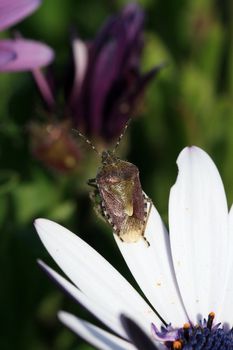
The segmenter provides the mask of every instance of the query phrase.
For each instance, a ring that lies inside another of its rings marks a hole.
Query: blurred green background
[[[95,176],[97,160],[92,165],[84,163],[82,172],[73,176],[60,175],[47,169],[31,155],[27,126],[39,114],[41,106],[35,86],[29,73],[5,74],[1,73],[0,78],[0,223],[1,312],[2,320],[0,335],[1,349],[45,350],[50,349],[58,350],[93,349],[59,324],[56,314],[59,309],[66,309],[86,319],[90,316],[61,293],[37,266],[36,259],[40,258],[54,265],[39,240],[32,225],[34,218],[43,217],[55,220],[77,233],[100,252],[127,277],[132,280],[114,244],[110,228],[97,219],[88,197],[87,178]],[[231,0],[216,1],[206,0],[140,0],[140,4],[146,12],[145,43],[141,67],[143,71],[165,61],[169,64],[150,85],[138,112],[139,117],[133,120],[125,138],[127,152],[125,157],[139,167],[143,189],[151,197],[166,223],[169,190],[175,180],[177,171],[175,161],[183,146],[195,144],[205,149],[215,161],[222,175],[230,206],[233,200],[233,5]],[[24,36],[46,42],[56,50],[56,65],[61,68],[70,50],[70,27],[75,26],[80,36],[85,39],[92,38],[107,16],[120,10],[127,1],[93,0],[83,1],[45,0],[37,12],[16,26]],[[1,35],[9,36],[9,32]]]

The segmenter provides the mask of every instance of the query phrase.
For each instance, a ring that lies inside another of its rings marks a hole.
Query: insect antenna
[[[131,121],[131,117],[126,123],[123,130],[118,139],[114,148],[113,149],[112,153],[115,153],[122,139],[126,132],[126,129],[127,131],[129,125]]]
[[[88,145],[90,145],[91,148],[100,156],[101,156],[101,154],[96,148],[90,140],[83,134],[77,130],[76,129],[72,129],[72,131],[82,138]]]

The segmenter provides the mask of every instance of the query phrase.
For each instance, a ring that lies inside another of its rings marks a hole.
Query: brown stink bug
[[[90,195],[91,199],[94,201],[95,209],[99,215],[105,219],[112,227],[115,234],[124,242],[131,243],[136,242],[142,238],[146,241],[149,247],[149,243],[144,236],[146,226],[152,205],[150,199],[145,196],[142,189],[139,177],[139,170],[135,165],[129,162],[119,159],[115,154],[117,148],[127,128],[128,124],[126,124],[124,131],[120,136],[113,151],[105,150],[101,153],[99,153],[93,144],[82,134],[78,132],[79,135],[101,156],[102,166],[97,173],[96,178],[88,180],[88,184],[94,188],[94,191]]]

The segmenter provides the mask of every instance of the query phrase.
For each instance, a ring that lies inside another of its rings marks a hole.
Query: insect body
[[[94,187],[94,191],[90,195],[91,199],[93,200],[96,212],[110,224],[113,228],[114,233],[123,241],[129,243],[137,242],[139,239],[144,238],[149,247],[149,243],[144,236],[146,226],[149,216],[151,208],[151,202],[143,193],[140,182],[138,168],[133,164],[122,160],[115,156],[115,151],[123,135],[122,133],[113,151],[103,151],[101,155],[102,161],[102,166],[97,174],[96,178],[88,181],[89,185]],[[100,155],[94,146],[83,135],[79,133],[80,136],[84,137],[94,150]]]
[[[95,208],[113,228],[114,233],[117,234],[122,241],[129,243],[137,242],[142,237],[146,240],[144,236],[147,221],[151,207],[151,202],[148,211],[148,200],[143,193],[140,182],[138,168],[133,164],[118,158],[110,151],[104,151],[102,154],[102,166],[95,179],[88,181],[89,185],[94,186],[95,189],[91,196],[95,203]],[[99,204],[96,204],[99,200]]]

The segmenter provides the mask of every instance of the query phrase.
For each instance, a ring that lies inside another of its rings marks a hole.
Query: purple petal
[[[77,38],[75,38],[72,43],[73,52],[74,66],[74,77],[73,84],[70,95],[69,99],[72,106],[76,105],[78,100],[80,97],[81,92],[87,71],[88,65],[88,47],[86,43],[81,40]]]
[[[16,23],[33,12],[40,4],[42,0],[0,0],[0,30],[3,30]]]
[[[16,58],[16,54],[10,50],[8,49],[3,49],[5,48],[1,49],[0,50],[0,68],[12,60]]]
[[[49,84],[49,83],[41,70],[39,68],[33,70],[32,73],[42,98],[48,108],[52,110],[55,105],[55,101],[52,90]]]
[[[144,14],[141,8],[135,3],[130,3],[123,9],[122,13],[122,17],[124,21],[126,28],[127,39],[132,42],[132,41],[136,39],[137,40],[138,35],[142,32],[144,23]]]
[[[108,114],[105,118],[103,124],[102,122],[101,136],[108,140],[111,140],[116,137],[121,133],[124,126],[130,116],[132,117],[137,106],[138,101],[142,98],[145,89],[149,83],[160,71],[165,65],[165,63],[162,63],[143,75],[141,75],[136,72],[128,72],[128,74],[122,77],[121,86],[118,90],[118,94],[112,94],[112,98],[109,97],[108,102],[111,107],[108,112]]]
[[[106,112],[106,100],[112,88],[120,78],[122,73],[122,65],[124,60],[126,44],[126,40],[125,29],[121,19],[114,21],[109,21],[109,27],[107,24],[105,29],[109,31],[107,34],[104,29],[101,34],[103,42],[102,41],[102,46],[96,56],[92,57],[93,61],[92,60],[93,69],[91,77],[90,76],[91,82],[90,96],[92,103],[90,106],[90,112],[92,120],[92,132],[98,134],[100,131],[103,121],[103,117]],[[97,38],[98,45],[94,45],[93,51],[97,50],[97,46],[101,43],[101,38]]]
[[[0,57],[2,52],[8,51],[15,55],[15,58],[5,63],[0,65],[0,71],[4,72],[17,71],[22,71],[31,70],[49,64],[53,59],[54,55],[52,50],[46,45],[35,41],[22,39],[18,39],[14,40],[0,40]]]
[[[92,104],[90,105],[90,109],[92,121],[92,131],[97,134],[99,133],[102,124],[106,99],[107,96],[118,74],[119,69],[118,60],[118,54],[116,44],[115,42],[110,42],[103,48],[96,61],[96,65],[95,70],[93,73],[91,88],[91,98]]]
[[[138,69],[140,62],[141,52],[144,44],[143,39],[143,30],[144,20],[145,16],[141,8],[135,3],[131,3],[126,6],[122,12],[122,25],[124,29],[124,35],[126,39],[124,51],[124,58],[122,67],[122,71],[125,71],[133,69]]]
[[[171,342],[177,340],[179,336],[179,329],[174,329],[170,326],[169,325],[166,327],[161,327],[161,331],[157,328],[155,324],[152,323],[151,328],[152,326],[152,333],[156,339],[162,342],[168,341]]]
[[[90,108],[90,113],[92,121],[92,130],[89,131],[90,133],[99,134],[104,121],[109,113],[112,106],[108,98],[114,95],[114,99],[118,99],[122,93],[126,86],[120,86],[124,75],[130,73],[132,69],[138,69],[140,57],[140,53],[142,46],[142,31],[144,20],[144,14],[139,6],[135,4],[129,4],[124,9],[121,14],[110,18],[100,31],[92,46],[92,62],[89,63],[92,65],[92,73],[90,77],[90,97],[91,101]]]
[[[75,65],[75,85],[76,83],[78,89],[80,89],[84,79],[87,67],[88,61],[88,51],[87,46],[83,41],[79,39],[75,39],[73,42],[73,50]]]

